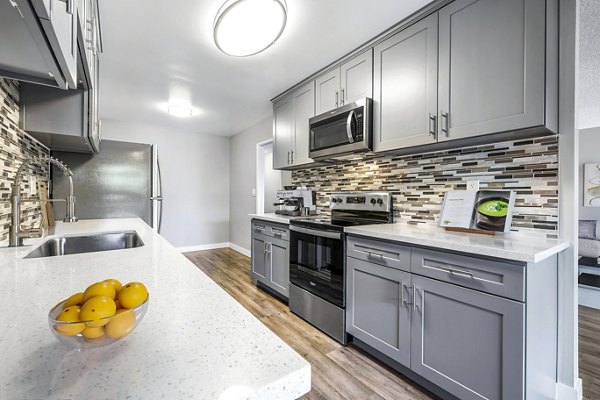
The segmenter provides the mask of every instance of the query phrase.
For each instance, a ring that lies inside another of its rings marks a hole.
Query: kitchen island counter
[[[58,223],[53,234],[84,234],[136,229],[145,245],[140,248],[24,260],[24,256],[45,239],[29,240],[30,246],[0,249],[0,300],[4,307],[0,317],[4,332],[0,336],[0,399],[56,399],[79,398],[100,399],[153,398],[228,399],[291,399],[299,397],[310,390],[310,365],[165,240],[139,219],[83,220],[73,224]],[[115,277],[122,282],[141,281],[149,288],[150,300],[147,314],[135,331],[121,341],[106,347],[79,351],[70,350],[57,341],[49,330],[47,319],[48,310],[59,301],[97,281]]]

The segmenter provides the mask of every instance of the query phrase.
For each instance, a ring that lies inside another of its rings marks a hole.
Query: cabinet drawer
[[[418,274],[462,286],[520,301],[525,301],[525,267],[512,264],[443,252],[418,248],[413,248],[411,256],[411,273]]]
[[[410,271],[410,259],[411,249],[407,246],[374,240],[349,236],[347,239],[347,256],[385,266]]]
[[[257,233],[265,235],[274,238],[289,241],[289,230],[286,225],[266,223],[265,221],[253,219],[251,223],[251,230],[253,233]]]

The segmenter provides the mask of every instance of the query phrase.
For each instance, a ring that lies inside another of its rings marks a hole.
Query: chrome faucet
[[[23,245],[23,238],[28,237],[37,237],[42,234],[40,230],[34,229],[22,230],[20,226],[20,206],[22,201],[20,197],[20,189],[23,175],[26,169],[37,163],[49,162],[60,168],[63,173],[69,180],[69,196],[65,199],[48,199],[48,201],[66,201],[66,215],[63,222],[76,222],[75,211],[75,204],[76,200],[73,191],[72,171],[64,164],[58,160],[51,157],[43,156],[33,159],[29,159],[23,162],[18,169],[11,187],[11,223],[9,231],[9,247],[17,247]]]

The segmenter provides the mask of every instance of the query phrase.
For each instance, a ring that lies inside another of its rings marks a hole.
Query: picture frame
[[[600,207],[600,161],[593,163],[584,163],[583,203],[584,207]]]

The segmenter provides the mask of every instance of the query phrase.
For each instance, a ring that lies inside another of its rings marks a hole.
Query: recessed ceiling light
[[[227,0],[220,8],[215,18],[213,35],[215,43],[220,50],[229,55],[242,57],[260,53],[272,45],[280,36],[285,28],[287,17],[287,6],[285,0]]]
[[[192,109],[188,107],[175,105],[169,105],[167,109],[168,113],[176,117],[184,118],[191,117],[192,115]]]

